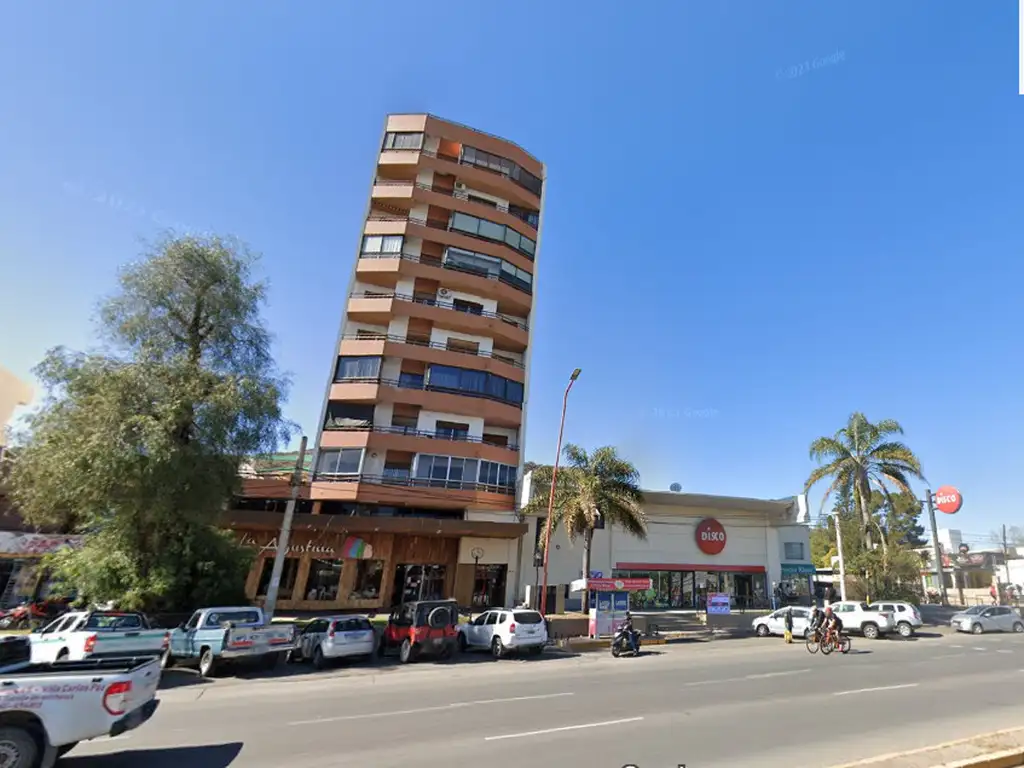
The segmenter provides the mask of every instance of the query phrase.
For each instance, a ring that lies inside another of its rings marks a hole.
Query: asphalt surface
[[[223,680],[162,690],[162,705],[151,722],[126,736],[83,744],[70,753],[64,768],[161,768],[165,766],[277,768],[284,765],[367,766],[445,765],[449,768],[564,765],[661,767],[666,766],[826,766],[1020,725],[1024,718],[1020,687],[1024,679],[1024,635],[971,635],[934,635],[916,640],[853,640],[853,654],[810,655],[801,643],[788,646],[774,638],[650,647],[640,658],[613,659],[606,653],[447,664],[422,663],[399,669],[362,668],[271,680]]]

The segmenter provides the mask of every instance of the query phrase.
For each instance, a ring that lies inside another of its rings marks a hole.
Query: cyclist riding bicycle
[[[821,611],[815,604],[809,617],[809,629],[815,641],[819,641],[823,633],[823,629],[827,618],[827,613]],[[831,609],[826,608],[826,612]]]
[[[837,645],[841,642],[843,625],[837,614],[829,608],[826,609],[825,636],[826,638],[830,637],[835,641]]]

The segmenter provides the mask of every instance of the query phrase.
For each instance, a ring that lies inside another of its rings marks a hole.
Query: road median
[[[1017,768],[1024,765],[1024,728],[1016,728],[986,734],[909,751],[888,754],[854,762],[837,765],[831,768]]]

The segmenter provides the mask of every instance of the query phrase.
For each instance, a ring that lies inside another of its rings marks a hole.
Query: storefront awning
[[[293,521],[293,530],[308,530],[337,533],[387,533],[416,536],[433,536],[454,538],[467,537],[517,539],[523,536],[530,528],[526,523],[389,517],[295,514]],[[280,530],[283,514],[272,512],[231,510],[225,513],[221,526],[230,529]]]
[[[812,564],[783,563],[781,566],[781,576],[808,575],[814,575],[816,572],[816,567]]]

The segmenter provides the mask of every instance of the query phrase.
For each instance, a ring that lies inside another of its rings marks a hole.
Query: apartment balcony
[[[398,380],[380,377],[336,380],[330,387],[329,400],[371,404],[379,402],[418,406],[424,410],[446,413],[454,413],[483,419],[486,424],[504,428],[518,430],[521,426],[523,417],[521,403],[514,403],[481,393],[437,388],[426,384],[423,376],[403,374]]]
[[[460,368],[468,368],[493,374],[521,383],[525,382],[525,366],[511,357],[503,357],[497,352],[475,351],[460,349],[427,339],[410,336],[347,334],[342,337],[338,355],[356,357],[392,357]],[[350,311],[350,317],[356,318]]]
[[[311,486],[311,499],[316,500],[330,500],[349,501],[390,506],[441,507],[463,506],[470,509],[511,511],[515,509],[515,488],[491,485],[475,482],[444,480],[411,477],[411,473],[393,470],[382,474],[314,475]]]
[[[526,320],[502,313],[461,308],[453,301],[445,301],[392,292],[358,291],[351,294],[348,313],[352,320],[385,327],[392,316],[402,316],[430,321],[436,327],[470,335],[489,337],[506,348],[519,353],[525,353],[529,338],[529,329]]]
[[[358,280],[394,290],[399,280],[421,278],[441,282],[450,289],[496,299],[503,306],[524,316],[529,315],[532,307],[532,283],[518,277],[510,271],[503,269],[491,272],[466,268],[437,257],[404,253],[398,254],[381,253],[377,254],[361,254],[357,261],[356,270]],[[350,312],[354,305],[350,301]]]
[[[519,451],[516,445],[501,446],[487,443],[482,438],[441,430],[432,432],[409,427],[372,425],[360,427],[337,429],[325,425],[319,444],[321,448],[363,448],[377,452],[381,451],[436,454],[494,462],[502,464],[517,465],[519,460]]]
[[[454,175],[468,185],[528,208],[539,210],[541,206],[541,199],[539,195],[516,182],[507,173],[468,162],[461,155],[442,149],[435,151],[424,149],[419,152],[419,166],[442,173]]]
[[[467,191],[419,182],[411,179],[397,179],[377,178],[372,189],[372,198],[394,207],[411,209],[415,205],[428,205],[447,210],[459,211],[493,221],[523,232],[535,240],[539,227],[539,212],[514,205],[490,204],[471,200]]]

